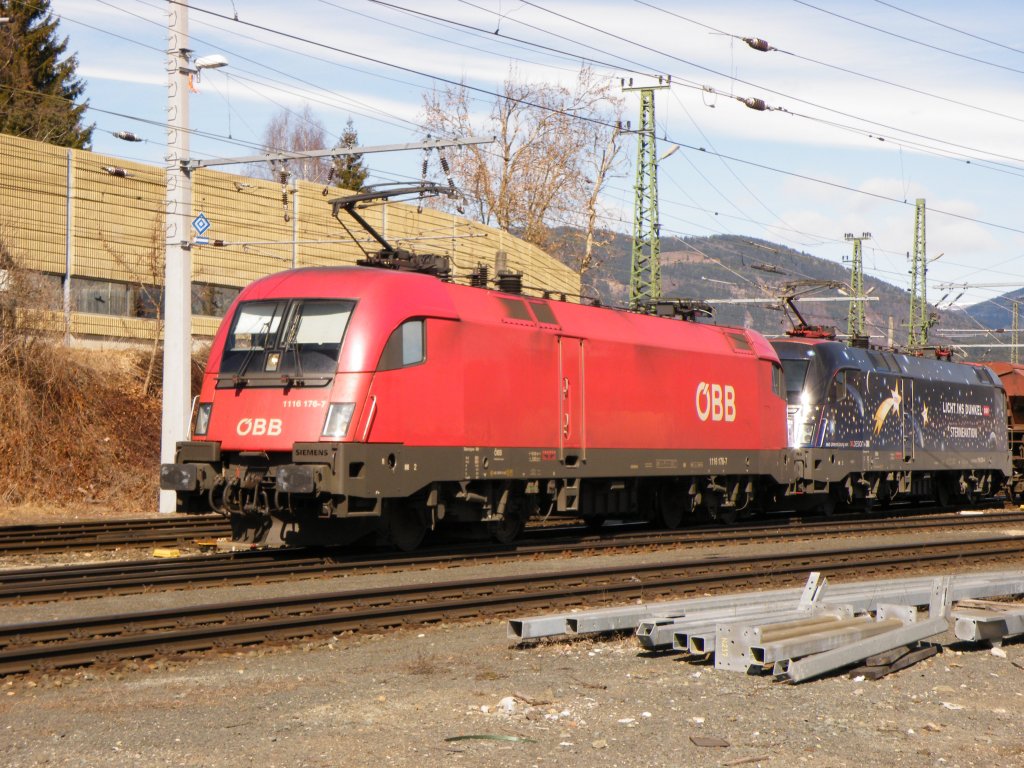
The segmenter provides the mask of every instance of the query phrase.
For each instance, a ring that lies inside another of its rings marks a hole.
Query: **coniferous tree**
[[[334,162],[334,172],[332,180],[332,184],[351,191],[362,191],[369,173],[363,164],[363,154],[348,154],[339,156]],[[357,131],[354,126],[353,120],[349,117],[344,131],[339,142],[339,147],[350,148],[357,147],[359,143]]]
[[[89,102],[79,100],[85,89],[85,82],[76,77],[77,58],[74,54],[66,55],[68,40],[57,35],[58,19],[50,12],[50,0],[0,0],[0,17],[6,17],[8,22],[0,25],[0,132],[75,148],[88,148],[94,126],[83,126],[82,119]]]

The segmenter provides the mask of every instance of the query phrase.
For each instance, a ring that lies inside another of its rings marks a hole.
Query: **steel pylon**
[[[657,159],[655,128],[655,107],[654,90],[670,87],[670,81],[663,83],[659,77],[659,85],[643,87],[623,87],[624,91],[636,90],[640,92],[640,123],[637,131],[638,143],[635,190],[634,227],[632,246],[631,271],[629,303],[631,309],[638,309],[661,298],[660,258],[660,228],[658,212]]]
[[[930,321],[927,303],[927,287],[926,283],[927,271],[925,228],[925,199],[916,199],[915,223],[911,270],[910,301],[908,331],[908,347],[913,350],[920,349],[927,345]]]

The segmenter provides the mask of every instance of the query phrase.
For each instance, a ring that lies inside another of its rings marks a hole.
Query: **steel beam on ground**
[[[876,619],[881,620],[895,618],[899,619],[902,623],[907,624],[916,622],[919,618],[917,606],[908,604],[878,603],[876,611]]]
[[[1002,642],[1005,638],[1024,633],[1024,606],[1017,604],[981,603],[980,601],[974,604],[959,605],[952,610],[951,617],[954,621],[954,634],[959,639],[971,642]]]
[[[642,620],[682,611],[687,615],[713,607],[755,605],[777,600],[796,605],[804,591],[804,587],[757,592],[737,593],[715,597],[697,598],[557,614],[509,620],[508,637],[519,642],[570,633],[580,634],[626,628],[624,617],[633,616],[637,627]],[[925,606],[931,602],[934,577],[913,577],[902,579],[854,582],[846,584],[828,583],[828,604],[849,604],[858,612],[876,610],[878,603],[900,603],[908,605]],[[948,596],[952,601],[1024,593],[1024,570],[1014,570],[952,575]],[[571,620],[572,630],[566,627]]]
[[[752,655],[751,647],[757,643],[766,631],[770,633],[773,627],[777,627],[779,632],[792,631],[801,626],[806,634],[809,627],[821,627],[822,618],[808,615],[806,610],[792,610],[784,613],[767,614],[757,619],[757,625],[750,621],[738,622],[720,622],[716,625],[713,643],[708,642],[709,636],[704,634],[688,638],[688,646],[694,650],[701,647],[715,652],[715,668],[730,671],[746,672],[758,664]],[[849,606],[838,606],[828,605],[819,608],[830,613],[830,618],[825,620],[833,624],[853,616],[853,608]]]
[[[778,676],[783,676],[796,683],[817,677],[856,663],[876,654],[938,635],[948,630],[948,622],[945,617],[940,616],[911,624],[821,653],[795,661],[784,661],[775,665],[774,673]]]
[[[653,616],[685,612],[688,601],[679,601],[672,603],[662,603],[631,606],[567,615],[565,624],[567,633],[577,635],[630,630],[635,630],[641,621]]]
[[[752,644],[762,644],[772,642],[776,642],[831,629],[838,622],[853,619],[853,611],[848,607],[837,606],[835,609],[812,615],[805,613],[797,618],[789,620],[774,621],[754,626],[745,627],[742,631],[743,638]]]
[[[749,644],[749,633],[756,623],[771,626],[771,622],[785,623],[792,622],[821,621],[821,614],[816,613],[814,609],[800,609],[781,612],[774,610],[769,606],[740,621],[721,620],[692,626],[688,632],[680,631],[675,634],[673,640],[673,647],[695,654],[703,654],[716,651],[716,660],[720,646],[722,650],[722,668],[732,669],[735,662],[740,670],[745,670],[748,664],[737,661],[738,657],[748,654]],[[826,612],[829,617],[852,615],[852,611],[847,607],[830,606],[817,609]]]
[[[642,620],[637,626],[635,634],[640,645],[648,650],[660,650],[671,646],[673,633],[680,624],[685,624],[685,620],[678,617],[656,617]]]
[[[565,619],[564,615],[543,615],[545,616],[528,617],[509,620],[507,624],[507,636],[511,641],[520,642],[566,634]]]
[[[655,617],[641,621],[637,628],[636,635],[639,642],[643,647],[652,650],[666,649],[671,646],[677,650],[686,650],[685,645],[677,648],[674,637],[678,635],[685,635],[693,631],[706,631],[709,626],[712,630],[720,622],[729,620],[750,619],[771,614],[776,611],[790,609],[793,602],[785,601],[760,603],[747,606],[734,606],[700,611],[690,609],[685,617]]]
[[[897,619],[875,621],[869,616],[859,616],[847,621],[839,622],[832,628],[774,642],[751,646],[751,658],[756,665],[765,666],[786,659],[795,659],[836,649],[875,635],[885,633],[899,628],[904,625]]]

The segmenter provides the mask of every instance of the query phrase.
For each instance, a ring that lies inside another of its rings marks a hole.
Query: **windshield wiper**
[[[253,358],[257,350],[257,346],[250,346],[237,372],[233,375],[231,380],[235,387],[239,388],[245,386],[248,382],[244,375]],[[268,344],[271,326],[277,314],[278,309],[276,306],[274,312],[265,324],[260,327],[259,334],[265,337],[264,346],[258,349],[265,352]]]
[[[284,374],[280,377],[286,389],[293,385],[304,383],[304,373],[302,368],[301,357],[298,345],[295,340],[301,318],[301,307],[294,314],[292,319],[290,332],[287,339],[282,347],[282,352],[286,352],[291,351],[294,358],[296,375]]]

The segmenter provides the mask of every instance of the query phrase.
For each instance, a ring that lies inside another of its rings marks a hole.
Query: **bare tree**
[[[296,152],[326,149],[326,128],[307,103],[299,114],[283,108],[271,118],[264,132],[263,146],[267,153]],[[302,158],[276,164],[258,164],[251,169],[251,175],[278,180],[280,172],[285,171],[288,176],[318,183],[326,182],[331,165],[330,158]]]
[[[611,83],[597,78],[589,68],[582,68],[572,87],[546,83],[522,83],[510,73],[486,120],[475,120],[470,95],[465,85],[424,94],[425,127],[431,134],[455,136],[497,136],[496,144],[463,147],[449,159],[453,179],[470,200],[480,221],[513,233],[542,248],[549,249],[560,245],[555,226],[570,227],[583,232],[584,255],[577,260],[577,267],[584,271],[591,266],[602,189],[619,168],[622,100],[613,94]]]

